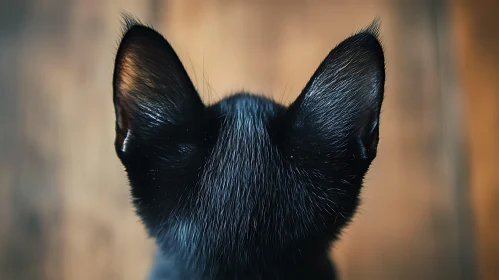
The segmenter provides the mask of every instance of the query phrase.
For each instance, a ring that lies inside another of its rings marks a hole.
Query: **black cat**
[[[127,17],[124,35],[117,53],[113,80],[116,117],[116,151],[128,174],[134,204],[150,235],[156,240],[158,253],[149,279],[336,279],[335,270],[328,256],[328,249],[355,212],[364,176],[377,152],[380,108],[382,104],[385,78],[383,50],[377,38],[378,27],[376,23],[345,40],[333,49],[321,64],[297,99],[288,108],[265,97],[240,92],[209,106],[204,105],[177,55],[161,34]]]

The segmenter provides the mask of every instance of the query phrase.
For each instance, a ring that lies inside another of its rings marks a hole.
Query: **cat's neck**
[[[151,271],[150,280],[168,279],[330,279],[336,279],[336,275],[334,267],[327,255],[327,253],[314,255],[308,254],[297,256],[282,256],[281,260],[272,262],[267,262],[263,260],[256,263],[250,263],[242,267],[238,265],[225,262],[219,263],[211,261],[209,263],[198,263],[189,267],[174,257],[175,254],[156,253],[155,262]]]

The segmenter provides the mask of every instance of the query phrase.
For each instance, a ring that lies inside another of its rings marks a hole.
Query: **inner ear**
[[[375,118],[374,120],[367,121],[365,126],[361,129],[357,139],[358,139],[359,155],[360,153],[361,158],[366,159],[371,159],[371,160],[375,158],[377,153],[377,148],[379,140],[379,119]]]
[[[129,120],[131,112],[127,112],[127,110],[126,106],[122,105],[117,105],[116,108],[116,125],[115,129],[116,131],[116,135],[115,144],[116,148],[124,152],[126,149],[125,141],[128,137],[129,132],[130,128],[129,124]]]

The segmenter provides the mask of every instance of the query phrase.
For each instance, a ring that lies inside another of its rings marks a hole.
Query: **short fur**
[[[209,106],[204,105],[178,57],[170,45],[159,33],[130,18],[126,18],[125,31],[117,53],[113,83],[116,114],[116,151],[128,174],[134,204],[149,233],[157,242],[157,255],[149,279],[336,279],[335,270],[328,256],[328,248],[355,213],[364,176],[377,153],[379,117],[383,97],[385,76],[383,51],[378,39],[378,26],[375,22],[368,28],[346,39],[333,49],[321,64],[295,102],[286,107],[264,97],[240,92]]]

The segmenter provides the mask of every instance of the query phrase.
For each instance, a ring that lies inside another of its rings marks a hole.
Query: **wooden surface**
[[[124,172],[113,150],[114,126],[111,85],[113,58],[120,32],[119,13],[126,10],[153,25],[166,36],[178,53],[206,102],[211,103],[232,92],[243,89],[265,94],[285,103],[292,102],[325,55],[340,41],[368,24],[378,15],[383,20],[381,32],[386,52],[387,71],[386,98],[382,115],[379,155],[368,176],[359,213],[332,252],[344,279],[471,279],[474,272],[473,241],[470,237],[466,162],[463,138],[462,92],[455,90],[457,81],[452,71],[454,56],[447,50],[453,46],[448,17],[448,7],[438,1],[277,1],[197,1],[189,0],[167,1],[101,1],[23,0],[6,4],[2,10],[0,33],[0,125],[0,279],[143,279],[150,264],[153,248],[131,206]],[[491,174],[493,163],[472,154],[471,164],[488,162]],[[472,171],[471,183],[481,185],[476,166]],[[479,262],[488,263],[492,254],[481,254]],[[477,205],[479,189],[475,189],[473,205]],[[483,238],[480,249],[493,242]],[[471,139],[470,145],[480,146],[481,141]],[[470,55],[471,44],[460,53]],[[487,224],[487,220],[477,219],[479,225]],[[479,213],[491,213],[489,207]]]
[[[469,149],[470,170],[469,191],[473,208],[473,228],[475,236],[478,269],[481,279],[499,279],[499,224],[497,220],[499,213],[499,169],[498,165],[499,153],[499,28],[499,18],[496,13],[499,9],[499,1],[480,1],[478,6],[476,1],[456,0],[454,6],[453,20],[455,27],[455,34],[457,45],[456,51],[459,58],[459,71],[465,100],[467,141]]]

